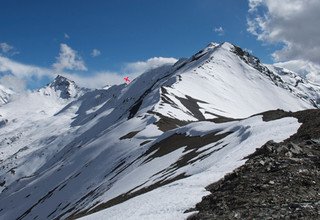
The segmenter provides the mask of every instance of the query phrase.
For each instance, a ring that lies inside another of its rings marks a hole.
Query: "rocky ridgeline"
[[[199,213],[190,217],[189,220],[208,219],[320,219],[320,132],[309,133],[310,137],[306,137],[304,133],[313,128],[309,126],[318,126],[320,121],[319,110],[313,110],[287,114],[294,114],[299,120],[304,122],[297,134],[284,142],[280,143],[269,142],[259,149],[247,159],[245,165],[236,170],[221,180],[207,187],[211,194],[203,198],[202,202],[196,205],[196,209]],[[284,115],[284,112],[278,112],[272,115]],[[315,120],[311,120],[311,116],[312,114]]]

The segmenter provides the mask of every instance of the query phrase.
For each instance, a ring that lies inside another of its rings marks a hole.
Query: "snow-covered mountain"
[[[53,82],[49,84],[45,87],[38,90],[38,92],[39,92],[47,96],[57,96],[58,98],[67,99],[74,98],[78,97],[82,95],[85,89],[78,87],[75,82],[68,79],[60,75],[58,75],[54,80]]]
[[[49,85],[37,91],[26,94],[0,107],[0,113],[7,122],[0,127],[0,219],[72,219],[80,217],[94,219],[182,219],[191,214],[185,210],[191,209],[208,192],[204,188],[209,184],[220,179],[227,173],[244,164],[246,157],[271,139],[277,142],[284,140],[296,132],[300,125],[296,118],[288,117],[265,122],[259,113],[269,110],[279,109],[294,111],[320,107],[320,86],[302,79],[295,74],[279,68],[262,64],[256,57],[229,43],[216,44],[212,43],[205,48],[189,58],[180,60],[172,66],[165,65],[144,73],[129,84],[116,85],[106,89],[88,90],[81,89],[73,82],[63,77],[59,76]]]
[[[0,85],[0,105],[2,105],[8,103],[11,98],[14,93],[15,95],[15,92],[10,89],[7,88],[2,85]]]

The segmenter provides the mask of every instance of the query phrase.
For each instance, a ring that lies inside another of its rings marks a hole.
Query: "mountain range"
[[[310,131],[316,131],[318,123],[305,115],[319,115],[320,99],[320,85],[309,81],[295,73],[286,69],[261,63],[258,58],[237,46],[226,42],[220,44],[212,43],[189,58],[179,60],[173,65],[164,65],[141,74],[128,85],[124,84],[92,90],[80,87],[74,82],[60,75],[55,78],[53,82],[39,90],[18,94],[0,85],[0,219],[184,219],[188,218],[205,219],[212,215],[202,213],[206,206],[200,205],[203,197],[207,198],[216,188],[205,188],[211,184],[218,183],[230,177],[230,173],[237,171],[248,164],[255,164],[252,158],[272,140],[273,146],[290,143],[291,138],[310,132],[310,135],[293,141],[304,141],[319,138]]]

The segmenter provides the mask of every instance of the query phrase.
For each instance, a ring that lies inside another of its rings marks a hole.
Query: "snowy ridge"
[[[202,119],[215,118],[220,116],[234,118],[240,118],[247,117],[255,113],[278,108],[286,110],[291,110],[295,111],[307,108],[313,108],[315,101],[319,95],[311,90],[297,88],[290,90],[291,86],[278,75],[272,72],[265,66],[255,61],[260,65],[254,66],[247,63],[249,59],[252,63],[256,58],[248,56],[242,57],[235,53],[235,47],[227,42],[218,46],[209,45],[206,49],[189,59],[188,63],[179,69],[168,82],[166,82],[162,88],[162,100],[157,107],[157,112],[172,118],[178,118],[184,120],[197,120]],[[182,102],[193,102],[193,106],[185,106]],[[305,85],[310,87],[311,83],[306,82]],[[176,106],[169,104],[174,102]],[[319,91],[319,86],[315,88]],[[260,72],[257,67],[262,71]]]
[[[59,76],[45,88],[22,95],[20,98],[0,107],[0,113],[6,121],[5,125],[0,127],[0,219],[54,219],[77,218],[100,211],[87,217],[94,219],[139,219],[143,216],[150,219],[182,219],[191,214],[183,212],[192,207],[207,193],[204,187],[245,163],[244,157],[252,153],[270,139],[280,142],[296,132],[300,125],[296,118],[287,118],[266,122],[262,120],[262,116],[249,117],[264,111],[278,108],[292,111],[318,107],[319,87],[306,81],[295,83],[298,79],[293,73],[286,74],[281,70],[261,64],[256,58],[228,43],[217,44],[213,43],[188,59],[182,59],[172,66],[166,65],[146,72],[127,85],[123,84],[104,89],[90,90],[81,89],[73,82],[63,77]],[[140,209],[134,213],[133,209],[140,205]],[[175,205],[167,206],[175,200]]]

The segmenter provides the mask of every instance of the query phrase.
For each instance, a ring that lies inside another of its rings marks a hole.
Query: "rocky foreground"
[[[249,157],[245,165],[226,176],[221,180],[207,187],[211,194],[203,198],[202,202],[196,204],[196,210],[200,212],[190,217],[189,220],[210,219],[320,219],[320,110],[309,110],[293,113],[284,112],[279,110],[264,113],[264,121],[272,120],[286,116],[292,116],[298,118],[299,122],[303,123],[297,133],[285,141],[281,143],[268,142]]]

